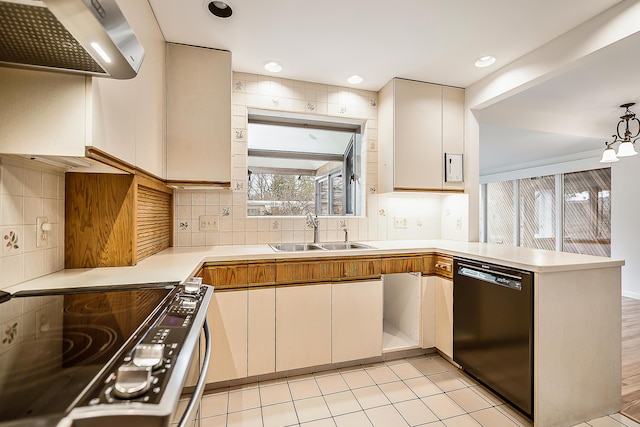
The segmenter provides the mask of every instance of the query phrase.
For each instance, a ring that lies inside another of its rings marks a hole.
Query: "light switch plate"
[[[445,153],[445,182],[454,183],[463,183],[463,154],[453,154]]]
[[[203,215],[199,217],[199,231],[217,231],[219,228],[219,215]]]

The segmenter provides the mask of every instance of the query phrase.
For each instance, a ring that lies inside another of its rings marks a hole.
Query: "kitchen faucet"
[[[319,225],[317,214],[316,214],[314,219],[314,216],[310,213],[308,213],[306,219],[308,228],[309,227],[313,227],[314,231],[314,238],[313,243],[319,243],[318,230],[318,223]]]

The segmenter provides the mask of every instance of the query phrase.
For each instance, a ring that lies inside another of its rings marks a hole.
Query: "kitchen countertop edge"
[[[172,247],[141,261],[137,266],[72,269],[67,269],[8,287],[2,290],[11,293],[29,290],[65,288],[167,282],[182,282],[196,273],[204,262],[252,260],[267,260],[378,255],[396,255],[427,252],[435,252],[452,256],[472,259],[540,273],[548,273],[623,266],[625,261],[610,258],[474,242],[463,242],[444,240],[398,240],[394,241],[362,241],[373,248],[367,249],[297,252],[276,252],[266,244],[195,247]]]

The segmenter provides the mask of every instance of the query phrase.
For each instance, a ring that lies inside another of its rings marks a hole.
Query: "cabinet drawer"
[[[451,257],[443,256],[439,255],[436,256],[435,269],[436,274],[440,276],[452,279],[453,275],[453,261]]]
[[[348,258],[335,260],[333,264],[333,280],[336,281],[352,280],[377,279],[381,277],[381,257],[359,257],[357,258]]]
[[[248,286],[260,286],[275,285],[276,275],[276,267],[274,261],[257,261],[253,262],[249,261],[247,266],[248,280]]]
[[[423,256],[416,254],[412,254],[410,255],[382,257],[381,266],[381,273],[384,274],[403,273],[414,272],[423,272]]]
[[[276,279],[278,284],[311,283],[316,283],[331,282],[333,275],[333,260],[329,259],[315,260],[303,259],[305,260],[290,260],[276,261]]]
[[[202,276],[203,278],[203,282],[211,285],[219,289],[243,287],[248,286],[248,267],[246,263],[228,262],[224,263],[204,264]]]

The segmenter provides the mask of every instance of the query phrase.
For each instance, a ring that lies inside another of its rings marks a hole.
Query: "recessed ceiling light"
[[[476,60],[475,65],[475,66],[480,68],[487,67],[494,64],[496,62],[496,58],[492,56],[488,55],[487,56],[483,56]]]
[[[207,6],[208,10],[214,15],[221,18],[229,18],[232,14],[232,10],[230,6],[226,3],[222,1],[210,1]]]
[[[282,71],[282,67],[278,62],[274,61],[269,61],[264,64],[264,67],[267,71],[275,73]]]
[[[358,75],[353,75],[347,78],[347,83],[355,85],[360,84],[364,81],[364,78],[362,76]]]

